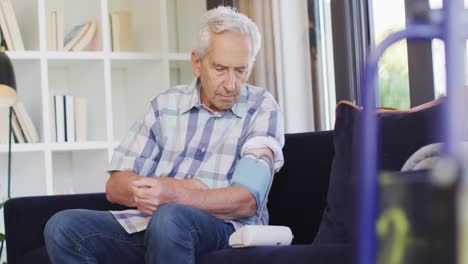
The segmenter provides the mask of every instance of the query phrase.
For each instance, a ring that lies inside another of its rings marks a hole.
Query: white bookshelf
[[[190,62],[190,54],[193,44],[199,17],[206,11],[206,0],[12,0],[13,6],[19,25],[25,48],[23,52],[7,51],[13,63],[17,79],[18,99],[23,102],[40,135],[40,142],[32,144],[12,144],[12,197],[74,193],[103,192],[108,175],[106,170],[114,149],[136,119],[143,114],[151,98],[172,85],[190,82],[193,77]],[[47,50],[47,14],[53,10],[62,10],[64,19],[64,35],[75,25],[94,18],[98,21],[98,50],[81,52],[56,52]],[[53,110],[53,97],[56,93],[85,97],[87,101],[87,130],[88,142],[59,143],[55,142],[55,126]],[[133,52],[112,52],[109,13],[118,10],[128,10],[132,17]],[[6,170],[8,145],[0,143],[0,196],[5,196],[6,192],[7,174]],[[8,125],[6,120],[0,120],[1,125]]]

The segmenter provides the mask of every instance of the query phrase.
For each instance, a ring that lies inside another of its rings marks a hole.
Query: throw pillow
[[[355,237],[355,223],[357,199],[355,190],[357,180],[353,175],[359,151],[358,138],[359,118],[361,114],[360,108],[350,102],[342,101],[337,106],[334,133],[334,140],[335,156],[333,161],[327,198],[327,204],[318,233],[313,243],[326,244],[353,243]],[[442,100],[437,100],[406,111],[383,109],[379,111],[380,144],[379,153],[379,170],[400,170],[407,159],[422,146],[440,141],[435,128],[442,105]]]

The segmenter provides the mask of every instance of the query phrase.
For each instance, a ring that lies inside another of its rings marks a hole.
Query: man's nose
[[[237,78],[235,74],[234,70],[228,70],[226,73],[224,81],[224,86],[226,90],[231,91],[235,90],[236,82],[236,78]]]

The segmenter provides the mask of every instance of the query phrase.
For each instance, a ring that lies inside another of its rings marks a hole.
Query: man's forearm
[[[106,184],[106,195],[108,200],[113,203],[121,204],[127,206],[132,207],[136,206],[133,194],[131,190],[131,182],[139,179],[142,177],[130,171],[117,171],[113,172]]]
[[[200,181],[195,179],[187,180],[179,180],[171,178],[159,177],[143,177],[129,171],[117,171],[112,174],[107,183],[106,188],[107,199],[111,202],[133,207],[149,205],[156,208],[167,203],[178,203],[194,207],[221,218],[232,219],[252,216],[256,211],[256,201],[253,195],[246,189],[240,186],[233,186],[217,189],[209,189]]]
[[[177,197],[175,203],[183,204],[197,208],[220,218],[229,219],[233,219],[247,217],[254,215],[256,211],[256,201],[253,195],[246,189],[240,186],[232,186],[224,188],[204,190],[182,189],[178,189],[176,196]]]

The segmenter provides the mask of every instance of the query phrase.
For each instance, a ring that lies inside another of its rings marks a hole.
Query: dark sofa
[[[268,203],[271,225],[285,225],[291,228],[294,236],[293,245],[289,246],[269,247],[260,247],[219,250],[197,258],[197,263],[341,263],[348,263],[352,261],[352,252],[347,246],[339,245],[315,245],[311,244],[317,232],[325,206],[331,165],[333,158],[333,135],[331,131],[287,134],[284,149],[285,165],[275,176]],[[99,210],[116,210],[124,207],[109,203],[103,193],[97,194],[87,194],[29,197],[22,197],[9,200],[5,205],[5,223],[7,247],[7,259],[9,264],[24,263],[50,263],[44,246],[43,229],[48,219],[57,212],[65,209],[78,208],[85,208]]]

